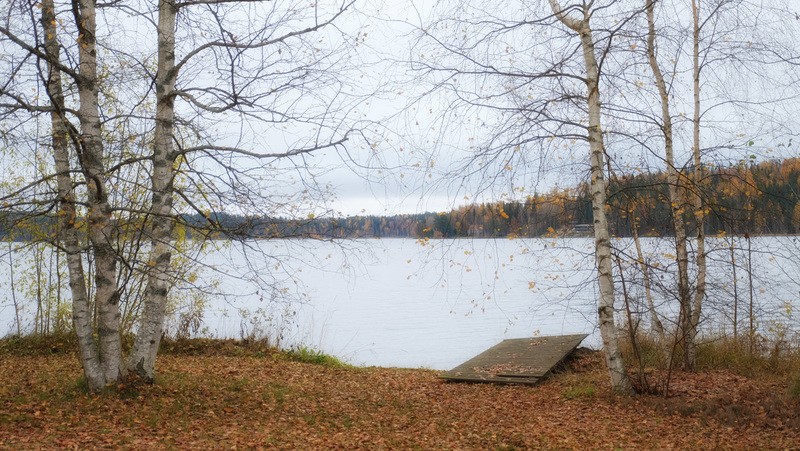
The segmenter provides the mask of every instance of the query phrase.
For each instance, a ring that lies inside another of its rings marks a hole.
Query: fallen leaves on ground
[[[153,386],[122,386],[118,391],[102,395],[87,395],[79,386],[80,369],[76,355],[60,354],[48,356],[0,356],[0,448],[177,448],[184,449],[231,448],[328,449],[333,448],[408,449],[642,448],[738,448],[742,449],[795,448],[800,444],[800,410],[796,401],[789,400],[780,382],[751,379],[722,372],[674,375],[673,396],[667,399],[651,396],[616,398],[610,395],[601,364],[586,364],[585,359],[600,359],[587,355],[569,369],[534,387],[441,382],[436,371],[375,368],[338,368],[294,362],[267,356],[163,355],[159,360],[159,378]]]

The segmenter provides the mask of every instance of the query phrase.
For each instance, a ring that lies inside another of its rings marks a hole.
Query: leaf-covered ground
[[[165,354],[159,360],[160,379],[152,386],[122,387],[119,392],[88,396],[80,386],[80,369],[75,354],[59,353],[51,355],[0,355],[0,447],[7,449],[55,448],[176,448],[180,449],[237,448],[325,449],[335,448],[401,449],[503,449],[554,448],[600,449],[621,448],[688,448],[786,449],[800,447],[800,406],[787,395],[786,382],[757,380],[722,372],[674,375],[675,394],[669,399],[647,395],[619,400],[609,395],[601,366],[596,356],[586,356],[546,382],[534,387],[449,383],[438,380],[436,371],[374,368],[343,368],[294,362],[269,354],[254,356]]]

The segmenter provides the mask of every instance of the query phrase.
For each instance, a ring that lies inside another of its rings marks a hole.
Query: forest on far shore
[[[473,237],[521,237],[590,235],[591,230],[586,227],[592,223],[591,196],[587,181],[575,187],[530,195],[525,200],[475,204],[459,207],[448,212],[434,212],[388,216],[370,215],[297,221],[219,216],[225,229],[253,237],[298,236],[309,235],[343,237],[401,237],[424,238]],[[705,200],[708,207],[705,219],[706,232],[710,234],[722,233],[739,235],[796,234],[800,231],[800,158],[759,162],[742,162],[736,166],[707,168],[700,187],[690,184],[691,173],[684,172],[687,185],[697,190]],[[611,177],[609,184],[610,230],[614,236],[630,236],[635,231],[642,236],[671,236],[673,231],[666,174],[661,171]],[[692,193],[685,189],[682,197],[688,202],[675,208],[686,208]],[[684,216],[688,224],[693,224],[695,219],[688,213]]]
[[[338,238],[388,237],[425,238],[488,237],[590,236],[592,220],[591,197],[588,182],[583,182],[576,187],[533,194],[523,200],[475,204],[458,207],[448,212],[432,212],[386,216],[369,215],[338,218],[325,217],[293,219],[243,216],[220,212],[208,214],[182,214],[176,230],[180,233],[202,233],[213,238],[237,238],[333,237]],[[684,172],[683,197],[686,205],[677,205],[678,210],[688,206],[693,192],[699,192],[706,202],[705,222],[706,233],[742,235],[796,234],[800,232],[800,158],[755,162],[742,162],[735,166],[706,168],[700,187],[691,182],[692,172]],[[673,232],[666,173],[662,172],[643,172],[612,177],[609,182],[610,230],[614,236],[631,236],[634,231],[641,236],[671,236]],[[34,239],[50,235],[48,230],[56,224],[53,215],[33,216],[18,212],[4,212],[0,219],[0,228],[4,237],[20,240]],[[690,226],[696,222],[693,215],[686,213],[685,220]]]

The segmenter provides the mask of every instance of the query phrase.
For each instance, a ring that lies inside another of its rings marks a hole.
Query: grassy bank
[[[755,449],[796,447],[800,440],[800,404],[787,393],[790,382],[787,378],[747,377],[725,370],[677,374],[672,397],[640,396],[628,399],[613,398],[609,393],[600,357],[590,352],[571,362],[562,372],[535,387],[443,383],[435,371],[350,367],[310,351],[283,353],[256,344],[230,341],[192,341],[167,343],[159,362],[159,377],[155,385],[122,387],[117,391],[98,396],[85,394],[80,382],[81,371],[76,357],[68,345],[24,346],[6,341],[0,347],[0,447],[17,449],[78,447],[235,448],[247,447],[304,448],[413,448],[512,449],[539,448],[730,448]]]

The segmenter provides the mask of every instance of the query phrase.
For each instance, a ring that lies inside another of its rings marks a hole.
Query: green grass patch
[[[800,374],[798,374],[793,380],[789,388],[788,395],[793,399],[800,399]]]
[[[563,394],[564,398],[569,400],[586,398],[587,399],[593,398],[596,395],[597,389],[595,385],[591,383],[580,383],[575,385],[572,385],[564,389]]]
[[[278,407],[282,407],[286,401],[288,396],[292,393],[292,389],[288,386],[281,383],[277,383],[273,382],[266,385],[262,392],[262,400],[267,401],[274,402]]]
[[[350,368],[352,366],[338,358],[309,347],[301,346],[285,351],[278,355],[290,361],[319,365],[336,368]]]

